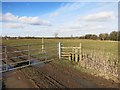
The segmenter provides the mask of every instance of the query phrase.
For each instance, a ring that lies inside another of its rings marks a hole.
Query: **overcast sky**
[[[116,2],[70,2],[2,2],[2,12],[0,15],[0,19],[4,19],[3,20],[3,26],[2,35],[15,36],[34,36],[47,37],[54,36],[54,33],[58,33],[58,36],[71,36],[71,35],[75,36],[79,36],[84,35],[90,33],[90,34],[109,33],[112,31],[116,30],[117,32],[118,28],[118,3]]]

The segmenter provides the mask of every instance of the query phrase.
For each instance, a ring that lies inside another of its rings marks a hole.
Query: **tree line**
[[[100,33],[99,35],[93,34],[86,34],[85,36],[81,36],[80,39],[86,39],[99,40],[97,39],[102,40],[107,40],[120,41],[120,31],[112,31],[110,34],[106,33]]]
[[[77,37],[72,37],[74,36],[68,37],[58,37],[58,34],[55,34],[55,37],[45,37],[43,38],[50,39],[55,39],[53,38],[60,39],[86,39],[99,40],[109,40],[120,41],[120,31],[112,31],[110,34],[106,33],[100,33],[99,35],[93,34],[87,34],[83,36]],[[29,37],[31,36],[23,37],[18,36],[20,37],[15,37],[5,36],[1,38],[6,39],[40,39],[43,37]]]

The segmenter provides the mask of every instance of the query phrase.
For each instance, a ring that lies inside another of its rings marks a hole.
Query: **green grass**
[[[82,48],[83,52],[85,50],[90,51],[88,50],[93,50],[105,52],[105,53],[108,52],[112,54],[117,55],[118,53],[118,42],[109,42],[105,41],[93,40],[88,40],[74,39],[44,39],[45,43],[45,47],[49,48],[53,48],[56,49],[58,41],[59,43],[60,41],[63,45],[64,46],[79,46],[79,43],[82,43]],[[36,44],[41,44],[41,39],[21,39],[17,40],[2,40],[2,42],[3,44],[11,46],[11,45],[30,44],[34,44],[38,43]]]

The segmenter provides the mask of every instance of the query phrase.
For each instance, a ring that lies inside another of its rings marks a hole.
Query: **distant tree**
[[[95,35],[92,35],[91,39],[95,40],[98,39],[98,36],[94,34]]]
[[[86,34],[85,37],[85,39],[91,39],[92,34],[91,36],[91,34]]]
[[[105,40],[109,40],[109,34],[107,33],[105,33]]]
[[[112,31],[110,34],[110,40],[114,40],[117,41],[118,39],[118,32],[116,31]]]
[[[85,34],[85,39],[91,39],[95,40],[98,39],[98,36],[94,34],[87,34],[86,36]]]
[[[120,41],[120,31],[118,31],[118,41]]]
[[[99,34],[99,39],[102,40],[108,40],[109,38],[109,34],[107,33],[103,33]]]
[[[71,38],[73,38],[73,35],[71,35]]]
[[[58,37],[58,33],[54,33],[55,38]]]
[[[85,39],[85,36],[80,36],[79,39]]]

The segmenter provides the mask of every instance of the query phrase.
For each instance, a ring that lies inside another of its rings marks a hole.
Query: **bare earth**
[[[63,87],[72,88],[92,88],[107,87],[117,87],[117,84],[113,83],[115,82],[109,81],[108,81],[99,77],[95,77],[91,75],[85,74],[87,73],[79,72],[75,70],[70,67],[66,67],[54,64],[55,63],[50,63],[52,64],[48,64],[43,67],[39,69],[40,71],[45,73],[54,78],[58,81],[60,82],[58,83],[63,83],[61,84],[65,86]]]
[[[25,68],[21,70],[14,71],[6,73],[3,75],[5,86],[8,88],[106,88],[117,87],[117,83],[116,85],[114,82],[103,79],[99,77],[95,77],[87,74],[86,73],[82,73],[78,72],[77,71],[70,68],[69,68],[54,64],[54,62],[49,63],[41,67],[39,66]]]
[[[37,87],[34,83],[34,82],[27,78],[24,74],[24,73],[19,70],[15,70],[15,71],[5,73],[4,75],[3,73],[3,78],[6,88],[37,88]]]

